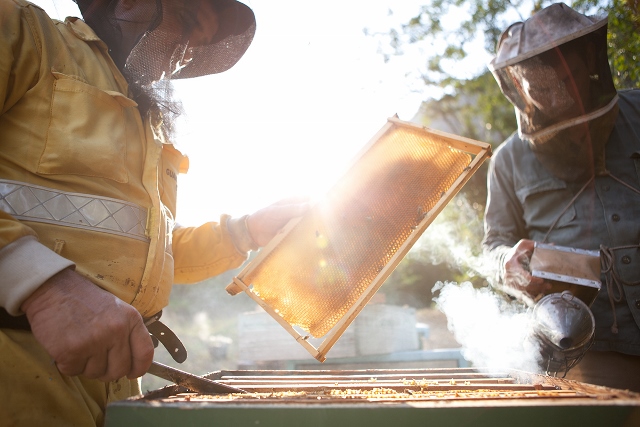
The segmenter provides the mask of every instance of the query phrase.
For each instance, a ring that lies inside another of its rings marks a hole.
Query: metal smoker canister
[[[534,305],[532,335],[540,345],[542,357],[541,367],[548,373],[565,373],[577,364],[593,342],[595,330],[595,319],[589,307],[595,299],[601,287],[600,276],[600,258],[599,251],[591,251],[539,243],[536,242],[530,264],[532,275],[544,279],[551,284],[551,291]]]
[[[545,296],[534,306],[533,315],[534,320],[533,329],[533,334],[538,340],[541,345],[541,352],[543,357],[542,368],[549,373],[566,372],[578,363],[593,342],[595,329],[595,318],[587,305],[568,291],[564,291],[560,293],[555,293]]]

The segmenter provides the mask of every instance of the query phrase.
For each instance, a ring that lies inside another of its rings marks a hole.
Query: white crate
[[[419,349],[419,339],[416,327],[415,309],[384,304],[370,304],[364,308],[355,320],[346,330],[327,355],[328,359],[335,358],[354,357],[375,354],[382,354]],[[306,359],[311,356],[303,347],[296,343],[295,339],[264,311],[241,313],[238,317],[238,358],[242,361],[269,361]],[[309,338],[309,342],[314,346],[322,342],[323,338]]]

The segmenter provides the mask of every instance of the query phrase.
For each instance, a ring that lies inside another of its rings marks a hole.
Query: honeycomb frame
[[[326,360],[326,354],[368,302],[434,219],[491,154],[491,145],[420,126],[392,117],[360,152],[346,173],[329,191],[324,199],[316,204],[303,217],[292,220],[233,280],[226,289],[231,296],[244,291],[279,323],[319,362]],[[316,347],[309,342],[312,337],[325,339]]]

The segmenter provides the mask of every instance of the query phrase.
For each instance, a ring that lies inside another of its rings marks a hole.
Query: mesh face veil
[[[503,93],[515,107],[521,135],[526,139],[534,139],[545,132],[553,132],[602,115],[612,108],[610,104],[616,96],[607,59],[606,42],[607,20],[588,17],[574,11],[561,2],[542,10],[526,21],[513,24],[502,34],[497,55],[489,65]],[[584,55],[589,50],[593,50],[593,55]]]
[[[489,65],[490,69],[504,94],[515,107],[520,137],[532,144],[534,150],[543,163],[554,158],[561,158],[566,163],[561,165],[548,163],[554,174],[565,174],[562,179],[572,179],[584,172],[584,164],[595,165],[595,172],[600,173],[604,167],[603,152],[617,113],[617,96],[608,62],[606,38],[607,28],[607,18],[587,17],[558,2],[538,12],[526,21],[513,24],[503,33],[499,42],[496,56]]]
[[[234,66],[247,50],[255,33],[255,16],[249,7],[233,0],[76,0],[85,20],[107,44],[114,60],[127,76],[131,83],[143,86],[162,79],[188,78],[223,72]]]

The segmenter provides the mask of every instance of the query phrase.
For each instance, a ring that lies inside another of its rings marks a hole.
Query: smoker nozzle
[[[564,350],[569,349],[572,347],[574,340],[570,337],[562,337],[558,342],[559,347],[563,349]]]

